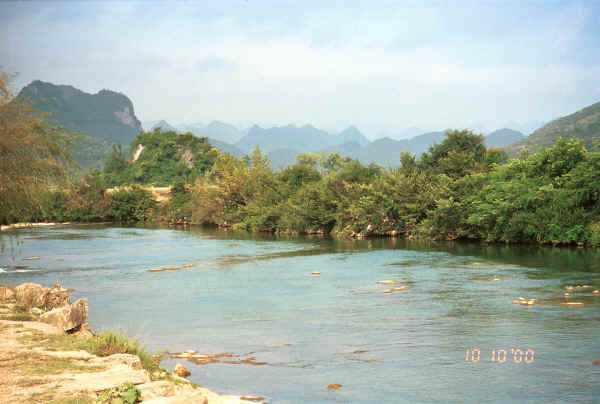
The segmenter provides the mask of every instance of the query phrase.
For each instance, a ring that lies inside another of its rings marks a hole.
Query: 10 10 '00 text
[[[507,361],[511,361],[515,363],[524,363],[529,364],[535,362],[535,351],[531,349],[526,349],[513,348],[509,349],[493,349],[490,354],[487,355],[491,362],[502,363],[506,363]],[[470,362],[477,363],[485,359],[480,349],[472,348],[474,349],[468,348],[465,353],[465,361]]]

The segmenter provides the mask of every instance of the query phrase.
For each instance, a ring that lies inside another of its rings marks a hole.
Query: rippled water
[[[38,282],[49,286],[57,282],[75,289],[73,297],[87,296],[90,305],[89,322],[94,329],[119,329],[144,341],[153,351],[166,348],[173,352],[195,349],[202,353],[233,353],[219,363],[199,365],[183,360],[167,360],[162,364],[170,368],[182,361],[192,372],[191,380],[220,392],[264,395],[270,403],[339,403],[558,402],[593,402],[600,399],[600,367],[591,363],[600,358],[600,296],[587,289],[576,289],[566,299],[564,286],[581,284],[600,288],[600,252],[591,250],[496,246],[468,243],[415,243],[386,239],[351,241],[325,239],[265,237],[203,229],[179,230],[156,228],[97,226],[71,226],[21,230],[2,237],[3,251],[0,257],[0,283]],[[380,293],[391,286],[375,284],[380,280],[394,280],[408,289],[392,293]],[[194,263],[194,268],[154,273],[145,272],[149,268],[181,266]],[[537,305],[529,307],[510,303],[520,297],[540,299]],[[565,299],[584,303],[584,307],[562,307]],[[327,391],[330,382],[344,385],[338,391]],[[237,362],[253,357],[260,365]],[[41,257],[35,261],[23,261],[30,256]]]

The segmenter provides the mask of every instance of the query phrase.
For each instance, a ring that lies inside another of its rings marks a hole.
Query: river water
[[[600,367],[592,364],[600,358],[600,296],[591,292],[600,287],[600,252],[596,250],[461,243],[418,243],[392,239],[348,241],[325,238],[290,238],[218,231],[204,228],[181,229],[79,225],[50,228],[25,229],[3,234],[0,261],[0,283],[38,282],[47,286],[57,283],[74,288],[72,298],[88,297],[90,324],[94,330],[117,330],[138,338],[152,350],[176,352],[193,349],[201,353],[229,353],[233,356],[219,359],[219,363],[197,364],[181,359],[166,359],[162,365],[171,369],[182,361],[192,373],[190,379],[219,393],[263,395],[269,403],[529,403],[600,402]],[[392,286],[376,284],[380,280],[392,280],[408,288],[391,293],[381,293]],[[151,268],[191,265],[196,266],[176,271],[146,272]],[[540,299],[533,307],[511,303],[520,297]],[[590,284],[593,288],[576,288],[565,298],[565,286]],[[582,302],[584,306],[566,307],[561,302]],[[331,382],[343,385],[339,390],[327,390]],[[33,255],[41,258],[35,261],[22,260]]]

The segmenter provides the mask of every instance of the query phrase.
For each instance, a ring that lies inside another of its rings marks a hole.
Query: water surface
[[[3,252],[0,256],[0,283],[35,282],[50,286],[56,282],[74,288],[73,298],[87,297],[90,305],[89,322],[93,329],[117,329],[139,338],[153,350],[168,349],[172,352],[195,349],[202,353],[233,353],[230,363],[199,365],[180,360],[168,359],[162,364],[170,369],[179,361],[192,371],[191,379],[218,392],[264,395],[269,403],[433,403],[466,402],[504,403],[593,402],[600,397],[600,367],[591,364],[600,357],[600,296],[592,295],[592,289],[576,289],[565,299],[565,285],[589,285],[600,289],[600,256],[597,250],[499,246],[474,243],[412,243],[391,239],[349,241],[332,239],[269,237],[196,228],[191,230],[156,228],[77,225],[52,228],[24,229],[2,235]],[[394,280],[408,289],[388,294],[380,293],[391,286],[377,285],[378,280]],[[521,296],[539,298],[539,304],[529,307],[510,303]],[[194,268],[154,273],[145,272],[151,268],[181,266],[195,263]],[[493,351],[505,350],[506,362],[492,361]],[[563,307],[564,300],[583,302],[585,307]],[[339,391],[327,391],[330,382],[344,385]],[[250,357],[262,365],[236,363]],[[35,262],[22,260],[33,255],[41,258]],[[523,354],[529,350],[529,364]]]

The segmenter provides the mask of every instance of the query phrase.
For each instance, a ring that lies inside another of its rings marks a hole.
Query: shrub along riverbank
[[[3,221],[154,221],[203,223],[252,231],[294,233],[319,233],[355,237],[385,235],[431,239],[469,239],[499,242],[600,246],[600,153],[588,153],[579,139],[559,140],[555,146],[537,153],[510,160],[502,150],[484,148],[483,137],[468,131],[450,131],[442,143],[433,146],[418,159],[409,153],[400,155],[401,165],[397,168],[384,168],[373,164],[368,165],[336,155],[300,154],[297,163],[275,172],[258,148],[249,158],[239,159],[207,149],[203,143],[195,146],[201,162],[201,170],[190,164],[182,177],[170,175],[172,183],[170,200],[158,204],[150,192],[136,185],[145,184],[165,185],[165,176],[158,159],[151,160],[153,147],[145,144],[143,165],[115,154],[105,170],[90,173],[78,183],[63,189],[41,192],[36,209],[3,216]],[[137,172],[142,181],[129,180],[133,186],[111,193],[106,192],[106,187],[123,184],[121,173]],[[162,140],[176,146],[180,135],[168,131]],[[152,141],[164,149],[156,139],[161,133],[153,132]],[[195,154],[184,153],[192,164]]]

